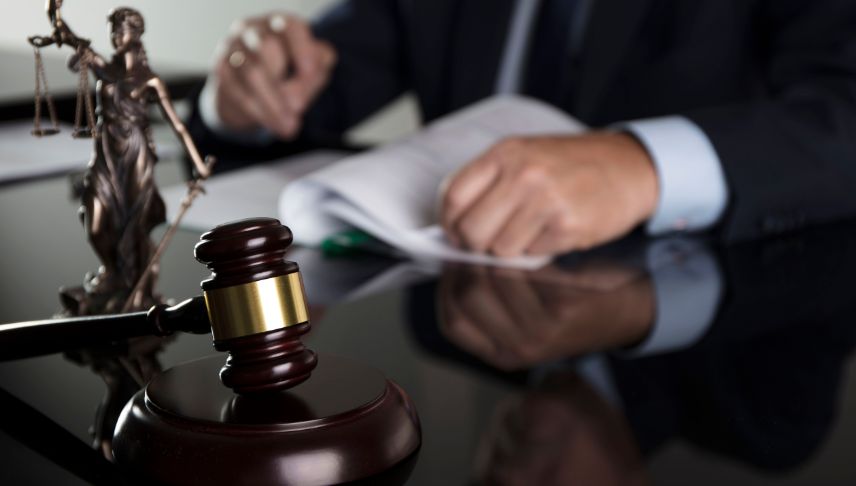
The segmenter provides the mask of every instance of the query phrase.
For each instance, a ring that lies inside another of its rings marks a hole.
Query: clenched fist
[[[273,14],[242,21],[235,26],[233,33],[225,42],[223,52],[217,60],[211,82],[215,83],[215,103],[217,114],[226,128],[237,131],[265,129],[283,139],[291,139],[299,133],[304,112],[327,83],[336,61],[336,53],[332,45],[315,37],[306,22],[292,15]]]

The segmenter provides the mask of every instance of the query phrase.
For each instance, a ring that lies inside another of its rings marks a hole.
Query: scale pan
[[[49,136],[58,134],[61,131],[57,128],[40,128],[38,129],[34,129],[30,132],[33,136],[38,137]]]
[[[75,129],[72,133],[72,137],[74,138],[81,139],[92,138],[92,132],[90,129],[84,128],[78,128],[80,129]]]

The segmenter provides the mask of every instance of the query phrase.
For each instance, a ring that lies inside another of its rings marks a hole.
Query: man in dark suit
[[[808,224],[856,215],[856,16],[856,4],[850,0],[362,0],[344,2],[310,26],[292,16],[274,15],[248,20],[230,40],[201,98],[201,118],[217,132],[258,140],[339,135],[409,89],[415,93],[425,122],[496,93],[518,92],[546,100],[596,129],[581,136],[521,138],[503,141],[460,171],[450,182],[444,196],[442,222],[451,240],[471,249],[503,255],[558,253],[597,245],[619,237],[644,223],[650,233],[714,228],[728,241],[786,232]]]

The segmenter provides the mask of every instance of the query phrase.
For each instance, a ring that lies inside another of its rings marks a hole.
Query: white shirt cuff
[[[224,139],[235,142],[251,145],[264,145],[273,141],[274,137],[269,131],[262,129],[255,130],[247,132],[240,132],[227,128],[220,117],[216,107],[216,94],[217,82],[213,76],[209,76],[199,96],[199,111],[200,117],[205,126],[213,132]]]
[[[618,127],[632,134],[645,146],[654,162],[658,176],[660,191],[658,206],[647,226],[649,234],[656,235],[672,231],[689,231],[705,229],[717,223],[725,210],[728,200],[728,187],[718,155],[706,134],[693,122],[683,116],[670,116],[620,123]]]
[[[647,262],[654,287],[657,313],[653,328],[644,341],[620,354],[625,358],[634,358],[686,349],[700,340],[706,333],[715,318],[723,292],[722,276],[714,257],[701,242],[678,238],[670,238],[653,242],[647,252]]]

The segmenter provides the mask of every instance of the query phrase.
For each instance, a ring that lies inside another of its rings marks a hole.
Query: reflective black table
[[[855,484],[856,464],[851,458],[856,434],[856,384],[851,357],[856,337],[856,224],[843,223],[771,240],[722,248],[700,239],[629,239],[590,253],[564,257],[545,269],[529,271],[397,261],[369,255],[330,258],[308,249],[297,249],[289,256],[300,263],[312,309],[313,328],[306,343],[314,349],[353,358],[379,368],[411,394],[423,424],[423,442],[407,484],[671,484],[680,485]],[[110,484],[125,481],[108,461],[112,427],[122,406],[149,377],[178,363],[215,353],[207,335],[178,335],[167,339],[143,338],[0,362],[0,484]],[[4,187],[0,193],[0,322],[48,318],[58,309],[57,288],[77,284],[97,263],[85,243],[65,177]],[[207,271],[191,257],[198,234],[180,230],[163,260],[159,290],[175,300],[196,295]],[[13,351],[0,349],[0,359]]]

